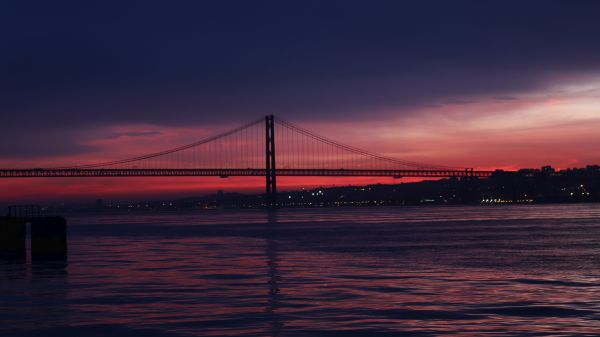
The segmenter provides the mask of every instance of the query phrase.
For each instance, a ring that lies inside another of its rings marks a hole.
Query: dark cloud
[[[22,159],[68,155],[74,155],[88,153],[94,151],[95,147],[85,144],[80,141],[84,136],[81,130],[65,128],[66,129],[48,129],[35,127],[33,128],[26,125],[21,125],[13,128],[3,130],[0,134],[3,144],[0,148],[0,158],[5,159]]]
[[[134,131],[130,132],[117,132],[108,134],[102,138],[112,138],[131,137],[142,137],[155,136],[159,136],[163,134],[162,132],[158,131]]]
[[[282,1],[104,1],[100,2],[62,1],[25,1],[3,2],[0,6],[0,110],[4,127],[13,128],[25,125],[52,128],[92,128],[103,125],[130,123],[150,123],[162,125],[181,125],[250,120],[267,113],[282,115],[289,120],[355,118],[378,118],[373,112],[395,108],[405,114],[414,107],[448,103],[462,104],[479,95],[506,98],[517,92],[543,88],[556,75],[588,72],[600,68],[600,19],[600,2],[594,1]]]
[[[497,96],[493,97],[495,99],[499,101],[511,101],[518,100],[518,98],[514,96],[502,95],[501,96]]]
[[[466,99],[453,97],[451,98],[445,99],[443,102],[444,104],[459,105],[473,104],[478,102],[478,100],[472,99]]]

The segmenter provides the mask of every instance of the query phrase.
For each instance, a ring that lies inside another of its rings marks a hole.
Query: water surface
[[[0,261],[0,336],[393,336],[600,336],[600,205],[566,205],[336,208],[320,209],[290,209],[275,211],[202,211],[182,213],[140,213],[69,216],[69,264]]]

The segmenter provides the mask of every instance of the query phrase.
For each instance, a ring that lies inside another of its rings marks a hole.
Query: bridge
[[[228,177],[233,176],[265,176],[267,202],[272,205],[276,204],[277,187],[277,176],[326,176],[415,177],[434,178],[457,177],[490,177],[494,171],[477,171],[472,169],[422,163],[394,158],[344,144],[314,133],[297,125],[270,115],[220,134],[189,144],[167,150],[119,160],[102,162],[92,164],[37,168],[12,168],[0,169],[0,178],[26,178],[107,177],[208,176]]]

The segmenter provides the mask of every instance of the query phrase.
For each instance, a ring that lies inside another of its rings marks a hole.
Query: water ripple
[[[212,212],[107,214],[70,217],[68,263],[35,264],[0,260],[0,336],[425,336],[600,336],[600,207],[596,205],[533,205],[506,207],[384,207],[380,208],[284,210],[274,213],[258,211],[216,211]]]

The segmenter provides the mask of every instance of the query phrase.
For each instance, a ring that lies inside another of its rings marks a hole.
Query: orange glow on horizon
[[[184,197],[197,197],[214,193],[221,190],[226,193],[233,192],[247,194],[263,193],[265,186],[265,177],[231,177],[227,178],[209,177],[134,177],[132,178],[25,178],[0,181],[1,190],[13,192],[0,195],[0,202],[9,203],[15,200],[25,201],[64,200],[79,200],[83,198],[91,202],[98,198],[109,200],[113,199],[118,200],[126,199],[147,200],[164,198],[168,199]],[[416,178],[408,178],[396,179],[388,177],[278,177],[278,190],[281,192],[322,187],[349,186],[347,185],[389,184],[413,182],[423,180]]]

